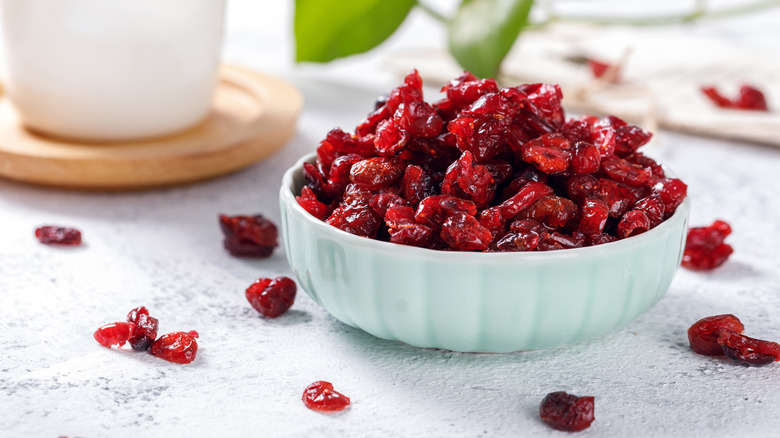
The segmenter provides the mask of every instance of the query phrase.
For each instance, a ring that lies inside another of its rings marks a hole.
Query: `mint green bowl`
[[[295,198],[305,182],[302,172],[303,163],[315,159],[313,154],[304,157],[285,173],[280,192],[283,239],[288,259],[301,287],[338,320],[383,339],[398,340],[415,346],[467,352],[506,352],[547,348],[584,341],[625,326],[654,305],[666,292],[681,261],[685,241],[690,203],[687,197],[673,216],[652,230],[631,238],[598,246],[546,252],[487,253],[437,251],[362,238],[342,231],[315,218],[298,205]]]

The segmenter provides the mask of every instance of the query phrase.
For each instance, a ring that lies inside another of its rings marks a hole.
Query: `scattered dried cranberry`
[[[763,366],[780,359],[780,344],[773,342],[756,339],[743,335],[744,326],[735,315],[725,314],[703,318],[692,325],[688,330],[688,335],[691,349],[699,354],[716,356],[724,355],[729,359],[741,365],[748,366]]]
[[[145,351],[149,349],[156,338],[158,329],[158,320],[150,316],[148,311],[143,305],[130,311],[127,317],[127,321],[133,325],[129,341],[132,348],[138,351]]]
[[[780,345],[774,342],[755,339],[741,334],[733,332],[723,331],[718,337],[717,341],[722,347],[722,351],[725,356],[731,360],[741,365],[748,366],[763,366],[776,361],[780,360]]]
[[[722,265],[733,252],[733,248],[729,245],[724,243],[724,239],[731,233],[731,228],[728,223],[721,220],[716,220],[712,225],[704,227],[692,227],[688,232],[685,248],[682,260],[682,266],[692,270],[712,270]]]
[[[81,232],[74,228],[55,226],[43,226],[35,229],[35,236],[42,244],[71,245],[78,245],[82,243],[82,239]]]
[[[257,279],[246,291],[246,297],[254,309],[269,318],[274,318],[283,314],[291,307],[294,302],[297,288],[295,282],[287,277],[279,276],[274,279],[266,278]]]
[[[130,338],[133,327],[133,324],[125,322],[116,322],[114,323],[106,324],[95,331],[93,336],[97,342],[106,347],[110,348],[114,346],[118,348],[123,346]]]
[[[615,67],[611,64],[595,59],[589,58],[587,62],[592,74],[596,78],[602,78],[608,71],[613,70],[615,75],[611,78],[611,82],[615,83],[619,82],[619,68]]]
[[[757,88],[747,84],[740,87],[739,94],[735,99],[730,99],[722,95],[715,87],[709,86],[702,87],[701,90],[714,104],[722,108],[746,110],[769,111],[764,94]]]
[[[303,393],[302,400],[306,407],[312,410],[323,412],[335,412],[345,410],[350,404],[350,398],[336,391],[331,383],[324,381],[316,381],[307,387]]]
[[[220,213],[219,221],[224,237],[223,245],[232,255],[240,257],[269,257],[278,243],[278,232],[276,226],[270,221],[261,215],[247,216],[240,215],[231,217]],[[311,197],[305,198],[310,201]]]
[[[687,195],[687,187],[680,179],[667,178],[660,164],[638,151],[653,135],[612,115],[601,119],[588,115],[567,121],[561,104],[562,94],[558,85],[538,83],[500,89],[493,79],[480,80],[466,71],[441,89],[446,97],[431,105],[424,102],[421,77],[414,70],[386,98],[378,100],[372,112],[351,134],[335,128],[319,143],[315,162],[304,164],[303,172],[306,182],[296,201],[312,215],[339,229],[358,236],[438,250],[477,251],[545,251],[603,244],[646,232],[674,214]],[[509,229],[519,220],[534,220],[540,227]]]
[[[154,355],[168,361],[183,364],[188,364],[195,360],[198,347],[196,338],[200,337],[195,330],[188,332],[175,332],[166,334],[154,341],[149,352]]]
[[[555,429],[563,431],[575,432],[583,430],[589,427],[594,420],[594,397],[590,396],[580,397],[561,391],[548,394],[543,400],[540,405],[540,416],[543,421]]]
[[[722,346],[718,341],[720,334],[725,332],[740,333],[744,332],[744,327],[740,320],[735,316],[730,314],[724,314],[703,318],[692,325],[688,330],[688,336],[690,347],[694,352],[704,355],[711,355],[718,356],[724,354]]]

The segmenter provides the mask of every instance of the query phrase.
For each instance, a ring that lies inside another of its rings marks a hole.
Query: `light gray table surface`
[[[538,403],[548,392],[560,390],[596,397],[596,422],[579,436],[617,437],[636,436],[774,436],[780,428],[780,364],[748,369],[716,358],[694,355],[687,346],[686,330],[697,318],[729,312],[740,316],[751,336],[780,341],[780,178],[780,149],[659,131],[651,152],[689,184],[693,226],[720,218],[732,223],[734,255],[724,266],[708,274],[680,270],[663,300],[625,328],[585,343],[546,350],[505,354],[472,354],[422,349],[376,338],[338,322],[300,290],[292,310],[274,321],[261,318],[247,303],[243,291],[257,277],[292,275],[281,245],[268,260],[247,260],[230,257],[223,249],[216,215],[262,213],[279,224],[278,191],[282,172],[316,144],[333,126],[353,127],[371,107],[374,98],[396,84],[399,78],[381,69],[381,56],[393,47],[415,44],[416,32],[430,23],[417,12],[399,35],[377,53],[327,66],[292,66],[289,1],[268,11],[249,0],[231,0],[224,59],[283,76],[301,89],[307,102],[295,136],[285,148],[262,162],[230,175],[189,186],[134,193],[88,193],[42,188],[0,179],[0,437],[316,436],[564,436],[538,420]],[[160,321],[161,331],[196,330],[200,333],[198,359],[186,366],[165,362],[150,355],[105,349],[92,340],[92,332],[102,324],[123,319],[129,309],[145,304]],[[306,409],[300,401],[302,390],[314,380],[328,380],[353,400],[350,410],[338,415],[324,415]],[[766,23],[779,22],[780,13],[753,18],[753,29],[742,29],[739,22],[709,24],[701,33],[732,36],[748,44],[767,44]],[[75,225],[84,232],[84,246],[73,248],[44,247],[33,238],[33,229],[43,224]],[[441,35],[434,32],[425,44],[440,44]]]

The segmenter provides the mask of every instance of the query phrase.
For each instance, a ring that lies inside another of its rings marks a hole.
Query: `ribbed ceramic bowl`
[[[289,261],[302,288],[337,319],[380,338],[402,341],[411,345],[467,352],[504,352],[546,348],[587,340],[626,325],[653,306],[667,291],[682,257],[690,206],[687,198],[673,216],[652,230],[637,236],[600,246],[545,252],[485,253],[438,251],[371,240],[346,233],[315,218],[298,205],[295,199],[304,183],[301,165],[315,156],[309,155],[302,158],[284,174],[280,194],[283,239]]]

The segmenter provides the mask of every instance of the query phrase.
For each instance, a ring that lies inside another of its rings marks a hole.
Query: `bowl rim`
[[[335,239],[343,240],[352,245],[369,248],[381,252],[390,252],[398,256],[434,257],[455,261],[477,258],[499,261],[533,261],[555,259],[564,259],[594,256],[601,253],[625,250],[640,246],[648,241],[652,241],[666,230],[675,227],[679,221],[685,222],[690,206],[689,196],[685,197],[672,216],[668,218],[654,228],[635,236],[599,245],[548,251],[481,252],[477,251],[450,251],[429,249],[372,239],[351,234],[316,218],[298,204],[293,191],[295,174],[302,171],[304,162],[313,162],[317,152],[311,152],[300,157],[295,164],[286,170],[283,176],[280,191],[280,199],[315,228]]]

